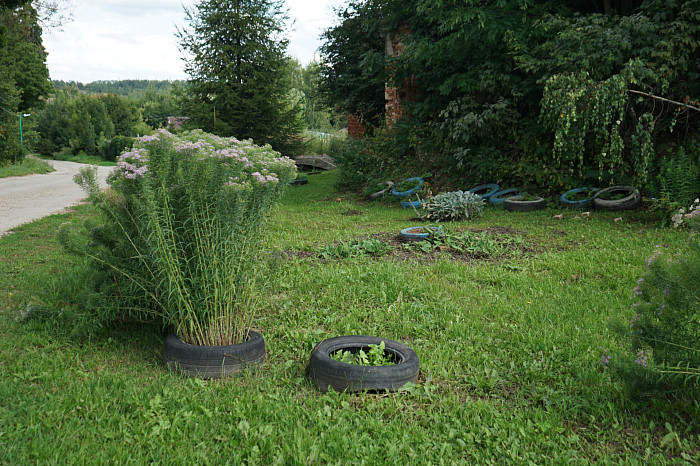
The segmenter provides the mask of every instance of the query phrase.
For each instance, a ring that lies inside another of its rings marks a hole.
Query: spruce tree
[[[299,106],[290,99],[291,81],[288,71],[287,40],[283,35],[287,16],[281,0],[204,0],[192,8],[185,8],[187,26],[176,33],[185,56],[185,70],[190,77],[181,100],[183,114],[190,118],[189,124],[215,134],[243,139],[252,138],[256,144],[268,144],[285,155],[296,155],[300,147],[299,136],[302,120]]]

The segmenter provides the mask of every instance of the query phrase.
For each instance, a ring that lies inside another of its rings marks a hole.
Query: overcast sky
[[[198,0],[73,0],[73,21],[62,26],[61,30],[46,30],[43,35],[44,45],[48,53],[47,62],[51,79],[88,83],[98,80],[143,79],[186,79],[175,33],[176,27],[185,25],[183,5],[190,6],[196,4]],[[288,53],[306,64],[311,60],[320,44],[319,36],[323,30],[335,23],[333,8],[345,4],[344,0],[285,0],[291,20],[295,20],[294,31],[290,31]]]

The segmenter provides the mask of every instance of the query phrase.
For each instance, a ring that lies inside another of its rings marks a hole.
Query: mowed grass
[[[271,220],[265,249],[270,252],[268,279],[258,296],[255,326],[265,337],[269,356],[263,367],[223,381],[203,381],[168,372],[162,360],[163,330],[125,323],[85,339],[70,338],[57,323],[34,321],[22,324],[16,319],[32,297],[38,272],[65,273],[74,259],[62,253],[54,235],[61,222],[78,222],[93,214],[89,206],[34,222],[0,239],[0,463],[346,464],[500,464],[627,463],[632,464],[695,463],[700,462],[698,421],[666,400],[633,404],[626,395],[625,386],[600,364],[601,349],[625,349],[626,342],[609,329],[613,320],[630,321],[630,293],[657,245],[674,252],[685,240],[687,234],[647,224],[644,213],[592,213],[590,219],[556,208],[530,213],[513,213],[490,207],[479,220],[449,224],[451,229],[507,228],[521,236],[528,248],[498,259],[457,261],[445,254],[429,261],[421,256],[401,259],[362,257],[340,260],[310,258],[326,244],[382,233],[397,234],[402,228],[419,224],[413,211],[389,204],[366,202],[351,195],[335,192],[333,172],[309,176],[309,185],[290,188]],[[318,393],[304,375],[311,348],[325,338],[351,334],[375,335],[405,342],[418,353],[421,363],[420,383],[407,392],[386,395]],[[562,221],[551,217],[563,212]]]

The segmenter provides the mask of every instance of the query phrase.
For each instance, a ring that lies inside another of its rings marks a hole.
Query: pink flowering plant
[[[669,254],[663,251],[661,245],[657,245],[654,252],[646,261],[646,270],[638,280],[632,292],[632,318],[624,332],[629,338],[631,351],[628,355],[610,356],[606,351],[600,359],[604,366],[613,365],[625,378],[635,393],[673,395],[688,399],[700,394],[700,237],[694,231],[688,239],[686,249]]]
[[[132,149],[122,153],[108,179],[109,188],[101,191],[89,169],[76,178],[103,212],[103,223],[90,228],[90,238],[83,248],[101,274],[104,290],[113,297],[114,307],[106,315],[128,314],[142,319],[156,317],[173,329],[184,342],[199,345],[227,345],[245,341],[254,313],[254,292],[260,269],[259,255],[267,218],[286,186],[297,176],[293,160],[283,157],[268,146],[260,147],[249,141],[220,137],[197,130],[176,135],[160,129],[155,135],[138,138]]]

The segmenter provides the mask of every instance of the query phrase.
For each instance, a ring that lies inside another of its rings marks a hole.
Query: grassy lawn
[[[127,323],[85,340],[70,339],[57,324],[37,321],[21,324],[16,319],[32,295],[38,271],[63,272],[73,260],[59,249],[54,232],[63,221],[78,222],[92,214],[88,205],[26,225],[0,239],[0,464],[54,463],[303,464],[432,464],[615,463],[646,464],[700,462],[699,422],[665,402],[635,404],[628,400],[623,384],[600,365],[601,350],[624,349],[625,342],[609,329],[612,321],[630,322],[630,294],[656,244],[673,251],[684,242],[688,234],[647,225],[643,213],[598,213],[586,219],[558,208],[524,214],[488,207],[480,220],[450,224],[451,230],[486,230],[523,239],[522,246],[497,257],[405,252],[375,258],[321,259],[315,254],[327,244],[380,234],[387,239],[408,226],[420,225],[413,210],[380,203],[370,204],[334,190],[333,172],[309,176],[309,185],[289,189],[270,224],[265,248],[271,252],[269,279],[261,293],[255,327],[266,339],[268,357],[264,367],[224,381],[191,380],[167,371],[162,360],[163,331]],[[416,351],[421,361],[420,383],[409,392],[385,395],[318,393],[304,375],[311,348],[325,338],[354,334],[381,336],[406,343]]]

